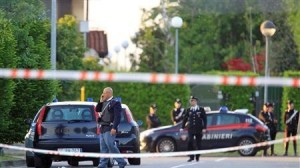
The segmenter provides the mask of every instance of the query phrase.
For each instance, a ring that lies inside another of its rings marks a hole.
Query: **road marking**
[[[220,158],[216,160],[214,161],[216,162],[220,162],[227,159],[228,158]]]
[[[190,163],[186,164],[183,164],[171,167],[169,168],[174,168],[185,167],[197,164],[198,163]]]

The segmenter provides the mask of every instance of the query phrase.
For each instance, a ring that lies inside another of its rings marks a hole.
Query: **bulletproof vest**
[[[111,120],[111,115],[109,111],[109,109],[108,111],[110,104],[109,106],[110,101],[106,101],[104,103],[103,101],[102,112],[101,122],[102,122],[110,124]]]

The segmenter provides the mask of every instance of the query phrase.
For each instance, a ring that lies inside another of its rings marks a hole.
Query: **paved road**
[[[300,168],[300,157],[262,157],[256,156],[258,157],[201,157],[200,162],[186,162],[187,157],[175,157],[153,158],[142,158],[142,164],[138,166],[133,166],[131,165],[125,167],[127,168],[138,168],[136,167],[143,168],[200,168],[198,167],[205,168]],[[71,166],[68,166],[67,162],[54,162],[52,168],[71,168]],[[92,167],[92,162],[86,161],[80,163],[79,167],[85,168]],[[14,168],[24,168],[27,166],[19,166]],[[117,166],[113,166],[116,168]]]

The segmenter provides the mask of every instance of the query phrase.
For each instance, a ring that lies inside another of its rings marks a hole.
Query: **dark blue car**
[[[99,135],[100,131],[97,125],[97,114],[94,110],[97,103],[94,102],[67,101],[69,102],[55,102],[44,105],[38,112],[33,120],[26,120],[31,126],[25,137],[25,147],[37,149],[41,149],[58,151],[77,152],[92,152],[99,153],[100,151]],[[132,115],[127,105],[122,104],[121,122],[118,129],[116,140],[119,150],[124,153],[128,152],[131,153],[140,153],[139,145],[139,126],[134,120]],[[28,167],[37,167],[41,166],[46,167],[51,167],[53,161],[68,161],[68,164],[72,166],[78,166],[80,161],[90,160],[93,161],[93,166],[97,166],[100,158],[90,158],[82,157],[64,156],[47,154],[35,153],[30,151],[26,151],[26,162]],[[140,165],[140,158],[128,158],[128,162],[133,165]],[[107,166],[110,167],[114,164],[112,158]]]
[[[240,112],[227,111],[227,112],[212,111],[207,113],[207,133],[203,134],[202,141],[202,149],[212,149],[230,147],[236,146],[249,145],[269,140],[269,130],[267,126],[254,116]],[[182,132],[179,131],[183,123],[179,123],[175,125],[164,126],[159,128],[151,129],[141,132],[140,136],[141,150],[153,152],[162,152],[185,151],[188,149],[188,134],[186,129]],[[242,156],[252,156],[256,155],[257,151],[264,148],[268,148],[266,146],[258,148],[252,148],[242,149],[238,151]]]

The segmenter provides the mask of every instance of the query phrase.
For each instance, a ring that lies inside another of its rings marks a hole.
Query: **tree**
[[[58,20],[57,43],[57,69],[62,70],[86,70],[83,66],[82,61],[85,49],[83,40],[82,36],[79,32],[77,27],[78,27],[74,16],[67,15]],[[60,81],[61,89],[58,96],[59,100],[73,100],[79,97],[79,93],[80,85],[78,81],[64,81]]]
[[[50,52],[46,41],[50,29],[49,22],[45,15],[45,11],[43,2],[39,0],[25,0],[21,1],[17,0],[9,0],[11,1],[0,0],[0,8],[4,10],[6,18],[11,21],[14,38],[17,42],[15,49],[17,58],[19,60],[16,68],[43,69],[50,69]],[[27,127],[24,127],[24,118],[32,118],[34,115],[42,105],[52,100],[57,90],[56,83],[53,81],[43,80],[39,81],[33,80],[15,79],[16,86],[14,92],[14,105],[11,109],[9,115],[9,119],[11,123],[9,126],[10,136],[6,140],[10,143],[23,141]]]
[[[6,143],[10,140],[6,138],[9,137],[11,133],[9,129],[9,127],[12,123],[12,122],[9,117],[9,113],[14,105],[14,97],[13,93],[15,86],[15,82],[11,79],[0,79],[0,86],[1,88],[0,93],[1,97],[0,104],[0,143]],[[17,59],[15,51],[16,45],[16,41],[13,35],[11,23],[6,19],[4,18],[4,14],[2,10],[0,10],[0,35],[1,33],[0,40],[0,67],[3,68],[15,68],[17,64]]]

